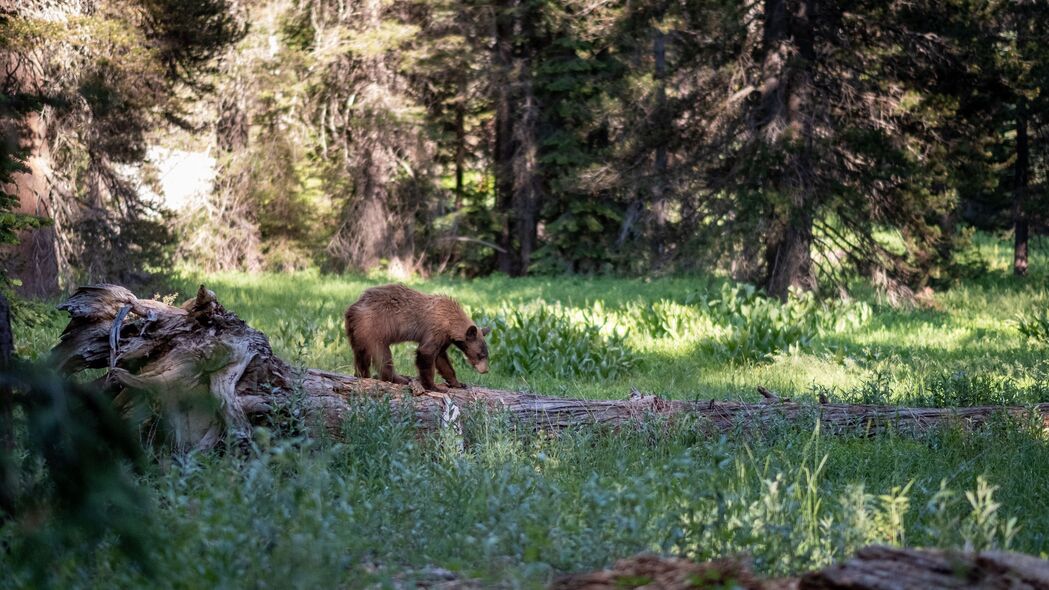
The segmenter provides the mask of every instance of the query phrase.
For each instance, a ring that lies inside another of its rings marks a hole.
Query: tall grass
[[[419,436],[405,410],[366,402],[348,417],[339,442],[259,429],[250,453],[161,455],[140,480],[157,577],[148,579],[111,538],[96,544],[57,543],[31,554],[46,564],[54,587],[358,587],[407,580],[428,565],[509,587],[541,587],[557,572],[597,567],[638,551],[660,551],[704,559],[745,551],[762,573],[779,574],[821,566],[869,543],[985,548],[1006,547],[1042,555],[1049,550],[1049,445],[1040,425],[999,421],[974,434],[947,428],[918,437],[889,433],[870,438],[825,436],[814,423],[712,437],[696,424],[647,422],[615,431],[594,427],[551,436],[518,430],[502,416],[469,412],[462,442],[449,433]],[[889,309],[872,293],[835,305],[804,297],[782,304],[716,277],[682,277],[651,280],[581,277],[413,281],[413,287],[459,297],[478,321],[492,325],[493,372],[477,376],[454,354],[464,381],[495,387],[526,388],[553,395],[624,398],[632,386],[668,397],[753,399],[756,384],[796,399],[826,395],[838,401],[924,405],[1010,404],[1049,401],[1049,363],[1045,344],[1022,334],[1014,320],[1049,308],[1045,272],[1023,281],[1012,279],[993,241],[982,241],[984,275],[937,294],[935,308],[907,311]],[[353,363],[341,329],[341,312],[375,280],[305,272],[292,275],[186,275],[171,287],[185,295],[205,281],[226,306],[269,335],[277,353],[297,364],[350,372]],[[47,513],[38,518],[0,525],[0,589],[31,586],[32,560],[19,560],[29,528],[48,528]],[[20,355],[40,357],[65,325],[62,316],[35,307],[20,318],[16,333]],[[394,350],[401,371],[410,374],[412,345]]]
[[[519,432],[498,416],[478,416],[466,423],[463,452],[436,437],[416,437],[411,414],[385,404],[362,404],[346,421],[344,442],[258,437],[255,452],[248,456],[192,454],[155,467],[141,482],[156,520],[151,531],[156,578],[148,579],[109,542],[96,549],[59,547],[39,558],[50,560],[54,587],[356,587],[435,564],[474,578],[538,587],[557,572],[599,567],[638,551],[660,551],[702,560],[745,551],[761,572],[780,574],[822,566],[870,543],[1045,550],[1045,487],[1049,450],[1038,431],[1005,423],[979,436],[944,430],[921,440],[888,436],[871,439],[825,437],[817,429],[786,428],[767,436],[707,438],[689,426],[651,423],[620,431],[578,430],[554,438]],[[21,587],[28,579],[28,564],[1,560],[1,587]],[[23,538],[17,529],[0,529],[0,540],[17,550]]]

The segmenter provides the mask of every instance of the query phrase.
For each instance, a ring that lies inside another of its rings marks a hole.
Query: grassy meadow
[[[136,479],[144,495],[137,515],[151,543],[143,558],[134,561],[111,538],[69,540],[46,522],[1,526],[0,588],[51,585],[57,587],[395,587],[440,566],[487,587],[542,587],[560,572],[599,567],[641,550],[680,554],[699,560],[747,552],[762,573],[781,574],[822,566],[868,543],[955,547],[1006,547],[1035,554],[1049,553],[1049,441],[1038,425],[997,422],[974,434],[948,428],[917,437],[889,433],[871,438],[822,435],[817,424],[776,427],[765,433],[740,432],[711,440],[687,425],[644,424],[618,433],[591,427],[553,437],[520,432],[500,416],[474,417],[465,426],[463,451],[448,433],[419,438],[402,409],[366,404],[347,420],[342,441],[288,437],[260,428],[253,453],[206,453],[158,460]],[[558,277],[408,280],[414,288],[457,297],[481,324],[491,325],[492,372],[478,376],[453,352],[460,377],[466,383],[585,398],[625,398],[632,388],[677,399],[755,399],[758,384],[793,398],[918,405],[1025,404],[1049,400],[1049,342],[1022,334],[1017,320],[1049,311],[1048,259],[1043,254],[1032,259],[1033,275],[1019,281],[1010,276],[1007,244],[983,236],[971,256],[982,270],[961,285],[940,287],[930,308],[895,310],[864,289],[847,302],[829,303],[803,297],[782,305],[717,277],[617,278]],[[385,282],[384,277],[329,276],[314,272],[254,275],[182,273],[169,289],[183,299],[204,282],[225,306],[268,335],[277,353],[295,364],[352,373],[352,359],[342,331],[342,311],[367,287]],[[24,357],[42,357],[64,325],[62,316],[32,309],[16,325],[17,350]],[[412,345],[399,345],[394,358],[401,374],[413,374]]]

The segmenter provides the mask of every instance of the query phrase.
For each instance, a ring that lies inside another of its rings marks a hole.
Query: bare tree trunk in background
[[[522,110],[516,134],[516,152],[514,162],[514,185],[516,217],[516,230],[519,247],[517,269],[516,275],[527,275],[537,238],[538,217],[541,195],[541,180],[539,175],[538,152],[538,125],[539,107],[535,98],[530,69],[531,65],[529,56],[524,56],[518,66],[518,76],[522,89]]]
[[[455,195],[454,210],[457,212],[461,210],[463,206],[464,180],[466,142],[465,121],[465,78],[460,85],[460,101],[456,108],[456,119],[455,123],[456,129],[455,168]]]
[[[14,449],[13,415],[13,401],[11,387],[4,385],[0,385],[0,454]],[[9,368],[14,352],[13,335],[11,325],[10,306],[6,297],[0,292],[0,372],[6,372]]]
[[[1013,206],[1014,240],[1014,259],[1013,268],[1015,276],[1026,276],[1028,269],[1029,222],[1025,209],[1025,201],[1029,183],[1030,155],[1028,128],[1028,116],[1026,100],[1020,96],[1017,107],[1016,132],[1016,159],[1014,177]]]
[[[815,57],[812,20],[814,4],[811,0],[765,0],[763,43],[764,54],[761,107],[764,140],[786,151],[786,165],[771,187],[782,194],[787,202],[787,210],[776,219],[766,245],[766,291],[772,296],[785,299],[791,287],[811,288],[811,248],[813,232],[812,188],[814,158],[811,152],[812,131],[811,76],[810,69]]]
[[[11,184],[1,188],[19,199],[19,212],[46,218],[51,218],[51,181],[51,156],[47,138],[47,125],[41,111],[35,111],[24,114],[1,112],[5,146],[17,147],[24,159],[27,171],[13,174]],[[18,244],[8,249],[13,259],[9,270],[12,277],[21,281],[20,294],[32,297],[44,297],[56,294],[59,290],[58,275],[58,255],[55,231],[52,225],[22,232]],[[10,95],[22,95],[39,96],[44,94],[42,78],[30,57],[11,51],[2,56],[4,83],[0,91]]]
[[[499,270],[512,276],[521,276],[527,273],[536,244],[542,189],[538,160],[538,135],[539,107],[535,94],[531,70],[534,58],[534,22],[519,0],[510,0],[498,6],[495,16],[495,38],[493,80],[495,96],[495,150],[496,208],[505,219],[499,245],[506,251],[498,254]]]
[[[52,220],[56,210],[56,194],[46,118],[41,110],[13,117],[0,112],[0,123],[5,143],[9,138],[25,152],[28,172],[12,174],[13,184],[0,189],[17,196],[20,202],[19,211]],[[19,244],[10,250],[13,260],[9,269],[12,277],[21,280],[20,294],[32,297],[45,297],[57,294],[61,287],[59,277],[65,266],[59,242],[59,228],[51,225],[21,233]],[[0,68],[4,83],[0,85],[0,92],[12,96],[22,95],[41,97],[48,95],[47,80],[40,69],[40,65],[30,51],[5,51],[0,54]],[[93,0],[0,0],[0,15],[61,24],[71,17],[91,13],[94,4]]]
[[[223,152],[235,152],[243,150],[248,146],[249,134],[249,125],[245,108],[241,84],[234,82],[232,92],[220,98],[218,107],[219,111],[216,123],[216,144]]]
[[[651,188],[652,197],[651,212],[653,225],[652,252],[657,264],[665,249],[665,228],[667,220],[667,208],[665,180],[667,171],[667,151],[665,145],[665,134],[669,132],[666,111],[666,71],[665,32],[657,26],[654,33],[653,52],[655,64],[656,94],[656,125],[660,136],[654,155],[654,172]]]
[[[18,196],[20,204],[18,211],[45,218],[51,218],[51,185],[49,178],[51,167],[51,158],[46,136],[46,126],[42,113],[34,112],[26,115],[20,123],[20,148],[27,152],[25,163],[29,171],[12,175],[13,185],[10,189]],[[49,297],[59,292],[59,273],[58,256],[55,229],[52,225],[21,232],[20,241],[15,248],[15,261],[10,270],[13,278],[19,279],[22,283],[18,290],[20,294],[30,297]]]
[[[498,267],[500,271],[509,275],[515,274],[515,264],[512,229],[514,221],[513,217],[514,191],[513,174],[514,150],[513,139],[514,121],[518,115],[514,109],[511,82],[513,63],[514,11],[517,6],[516,0],[507,0],[495,4],[493,78],[492,83],[495,94],[495,125],[494,170],[496,194],[496,210],[504,217],[499,243],[502,249],[498,254]]]
[[[766,291],[771,296],[786,300],[790,287],[811,288],[811,271],[812,219],[811,212],[799,209],[794,211],[794,216],[789,219],[779,235],[767,245],[766,256],[767,272]]]
[[[5,384],[0,386],[0,523],[2,523],[5,515],[14,514],[15,491],[18,481],[16,473],[12,466],[11,452],[15,449],[13,414],[13,393],[11,387]],[[6,297],[0,293],[0,371],[7,372],[14,353],[13,336],[10,321],[10,306]]]

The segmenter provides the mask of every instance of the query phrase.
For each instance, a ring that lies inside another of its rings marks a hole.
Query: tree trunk
[[[1020,96],[1017,107],[1016,132],[1016,159],[1014,175],[1013,208],[1014,238],[1014,259],[1013,268],[1015,276],[1026,276],[1028,269],[1029,222],[1025,209],[1025,203],[1029,182],[1030,161],[1028,127],[1028,117],[1026,100]]]
[[[18,196],[20,212],[48,219],[52,218],[51,203],[51,157],[46,138],[47,128],[41,112],[31,112],[22,117],[7,133],[15,133],[17,144],[26,156],[25,161],[28,171],[14,173],[12,177],[13,185],[1,189]],[[18,293],[30,297],[49,297],[59,292],[59,260],[55,228],[50,225],[21,232],[18,244],[13,247],[14,252],[11,276],[21,281]]]
[[[814,3],[809,0],[765,0],[763,42],[764,51],[761,115],[763,139],[784,154],[784,165],[774,170],[770,188],[784,201],[782,210],[777,212],[766,246],[766,291],[772,296],[785,299],[790,287],[812,288],[811,267],[811,248],[813,229],[813,190],[815,158],[812,153],[813,130],[811,104],[812,82],[811,67],[816,58],[813,31]]]
[[[514,184],[516,219],[516,232],[519,249],[516,275],[527,275],[537,238],[538,216],[541,194],[541,182],[539,177],[538,114],[539,108],[536,100],[530,66],[530,55],[520,59],[517,67],[522,93],[521,117],[517,127],[516,140],[516,151],[514,165]]]
[[[651,210],[653,229],[651,246],[654,259],[657,264],[664,253],[665,239],[665,228],[667,220],[667,203],[665,191],[665,184],[668,162],[665,138],[670,131],[666,110],[666,71],[665,34],[661,28],[656,27],[654,32],[653,47],[656,86],[655,93],[655,123],[658,130],[658,140],[654,154],[653,173],[651,188],[652,203]]]
[[[0,188],[20,198],[19,212],[53,220],[56,204],[51,154],[47,139],[47,122],[41,109],[12,118],[5,122],[2,132],[16,138],[16,142],[26,155],[27,172],[12,174],[13,185]],[[54,296],[60,289],[59,275],[66,270],[59,243],[59,228],[51,225],[22,232],[14,251],[11,275],[21,280],[20,294],[32,297]],[[32,52],[8,49],[0,52],[0,79],[0,92],[7,95],[42,98],[51,94],[46,77]],[[93,12],[92,2],[75,0],[43,0],[15,1],[0,1],[0,15],[10,18],[45,21],[61,28],[70,18]]]
[[[514,146],[514,122],[517,116],[514,106],[511,84],[513,63],[514,12],[517,4],[516,0],[506,0],[495,5],[493,73],[492,85],[495,95],[495,122],[494,169],[496,196],[496,209],[503,219],[499,243],[502,249],[498,254],[498,269],[509,276],[515,274],[516,261],[513,237],[514,215],[514,184],[513,180]]]
[[[11,327],[10,306],[6,297],[0,292],[0,372],[8,371],[14,352],[13,332]],[[11,388],[6,385],[0,385],[0,453],[10,452],[14,447],[14,437],[12,417],[13,409],[13,401]]]
[[[805,210],[795,210],[793,219],[789,220],[779,237],[771,238],[766,250],[767,273],[766,282],[766,290],[769,295],[784,300],[788,297],[790,287],[805,289],[811,288],[811,266],[812,220],[811,213]]]
[[[215,445],[227,434],[235,439],[248,437],[252,425],[279,420],[282,410],[296,404],[339,437],[344,415],[363,400],[409,404],[421,428],[440,428],[461,411],[505,412],[524,427],[553,430],[596,424],[623,426],[647,417],[695,421],[696,429],[714,433],[784,422],[820,420],[825,432],[867,435],[888,429],[915,433],[950,422],[973,428],[997,413],[1018,417],[1032,411],[1049,426],[1049,403],[1032,407],[907,408],[841,404],[803,404],[781,399],[761,388],[765,402],[667,400],[637,392],[618,400],[578,400],[483,388],[453,389],[449,394],[423,393],[417,384],[402,386],[314,369],[296,370],[274,355],[266,337],[220,305],[214,294],[202,286],[196,297],[177,308],[157,301],[137,299],[129,290],[113,285],[84,286],[59,307],[72,316],[52,354],[51,364],[66,373],[75,373],[89,368],[109,370],[102,382],[114,393],[115,404],[131,414],[141,415],[144,403],[159,410],[159,421],[167,426],[171,441],[179,448],[205,448]]]
[[[505,251],[498,254],[499,270],[512,276],[521,276],[527,273],[536,244],[539,210],[542,190],[538,159],[539,153],[538,130],[539,109],[534,90],[532,67],[534,60],[534,19],[520,0],[509,0],[504,4],[498,5],[495,14],[495,31],[493,81],[495,96],[495,150],[494,161],[497,211],[504,217],[500,245]]]
[[[460,101],[456,106],[455,129],[456,136],[455,153],[455,189],[454,212],[460,212],[463,206],[466,143],[465,120],[465,103],[466,99],[465,90],[465,81],[460,86]],[[456,218],[456,225],[459,219]]]

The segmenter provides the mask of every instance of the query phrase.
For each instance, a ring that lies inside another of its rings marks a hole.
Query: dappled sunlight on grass
[[[533,277],[517,279],[495,276],[468,281],[444,277],[408,281],[415,289],[454,296],[478,319],[520,310],[549,311],[577,329],[599,328],[602,335],[626,334],[624,346],[639,362],[625,373],[605,378],[568,376],[573,369],[529,365],[523,372],[504,368],[483,376],[473,373],[456,354],[451,355],[468,383],[585,398],[625,397],[632,387],[674,398],[756,398],[755,387],[762,384],[789,397],[803,398],[817,388],[844,391],[856,389],[883,372],[892,378],[891,392],[921,392],[925,380],[963,370],[994,376],[1012,362],[1022,372],[1045,356],[1045,351],[1021,337],[1012,320],[1019,314],[1049,305],[1049,291],[1036,279],[977,280],[936,294],[935,309],[895,310],[884,306],[871,292],[869,320],[855,304],[828,308],[797,305],[781,312],[763,304],[755,309],[723,279],[711,277],[677,277],[652,280],[572,277]],[[290,274],[255,274],[229,273],[185,277],[178,283],[185,296],[201,281],[218,292],[220,300],[270,337],[275,350],[294,363],[350,372],[353,361],[342,331],[342,311],[367,287],[387,282],[380,277],[339,276],[310,271]],[[395,361],[402,374],[413,374],[413,344],[394,346]],[[768,340],[767,330],[784,330],[779,340]],[[540,329],[525,322],[513,330]],[[796,332],[802,322],[812,325]]]

